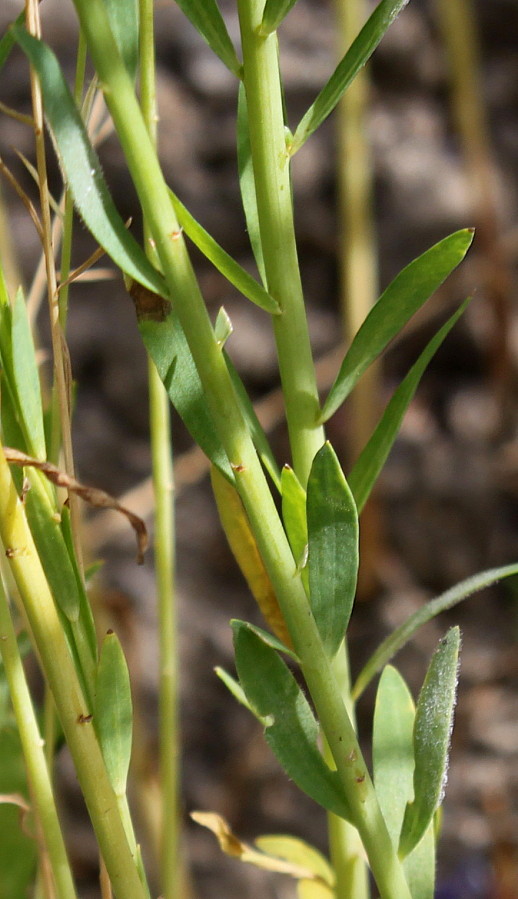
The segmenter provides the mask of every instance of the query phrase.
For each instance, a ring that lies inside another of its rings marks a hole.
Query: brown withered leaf
[[[31,466],[41,471],[55,485],[64,488],[80,497],[90,505],[96,508],[111,509],[119,512],[126,517],[136,534],[138,551],[137,556],[137,564],[143,564],[145,551],[148,545],[148,535],[144,521],[130,510],[120,504],[116,499],[100,489],[83,485],[75,479],[59,469],[51,463],[38,460],[16,449],[4,446],[3,450],[8,463],[20,466]]]

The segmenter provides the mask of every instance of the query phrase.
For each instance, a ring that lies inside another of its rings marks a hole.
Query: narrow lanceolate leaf
[[[12,329],[11,333],[12,347],[12,369],[20,424],[24,433],[29,454],[41,459],[45,459],[46,452],[40,382],[34,344],[30,325],[28,319],[26,305],[21,290],[17,291],[12,312]]]
[[[75,573],[61,529],[59,518],[56,518],[56,510],[51,503],[42,474],[28,467],[25,471],[29,487],[25,497],[25,511],[39,556],[56,605],[69,621],[77,621],[79,617],[81,599]]]
[[[309,476],[307,492],[308,562],[311,607],[325,647],[330,656],[334,655],[344,637],[352,609],[356,587],[358,567],[358,518],[355,503],[335,453],[330,444],[326,443],[316,455]]]
[[[350,813],[335,771],[330,770],[317,747],[319,728],[308,703],[290,671],[275,651],[267,645],[242,622],[233,622],[236,665],[240,682],[250,704],[267,724],[265,738],[285,771],[298,787],[320,805],[340,816],[349,819]]]
[[[285,464],[282,471],[281,478],[282,504],[282,514],[284,526],[291,548],[296,566],[300,571],[305,588],[309,594],[309,586],[307,566],[308,544],[308,539],[306,515],[306,494],[292,468]]]
[[[385,821],[395,849],[397,848],[406,805],[413,797],[413,778],[414,766],[413,733],[415,717],[415,707],[409,691],[401,675],[391,666],[387,666],[382,673],[377,691],[373,729],[373,769],[375,789]],[[433,899],[435,879],[435,844],[433,823],[431,824],[422,840],[404,861],[405,874],[413,899]]]
[[[169,397],[196,442],[211,461],[231,481],[235,480],[225,452],[217,435],[217,431],[206,401],[206,397],[186,339],[177,316],[169,303],[156,294],[143,294],[136,285],[129,288],[136,306],[138,325],[144,344],[163,382]]]
[[[53,138],[63,172],[79,213],[96,240],[123,272],[149,289],[167,297],[167,290],[164,279],[152,266],[142,249],[127,230],[114,204],[106,184],[97,155],[92,147],[85,128],[54,53],[43,43],[27,33],[22,27],[16,26],[13,30],[16,39],[34,67],[39,77],[43,93],[46,119]]]
[[[424,835],[431,823],[434,815],[443,798],[447,774],[449,747],[452,727],[458,677],[458,661],[460,645],[460,630],[456,627],[451,629],[441,641],[428,669],[417,704],[414,731],[414,800],[406,806],[399,845],[399,854],[402,859],[411,852]]]
[[[7,60],[15,43],[15,39],[11,28],[8,27],[0,41],[0,71]],[[25,19],[25,11],[23,10],[18,16],[13,24],[23,26]]]
[[[363,508],[394,443],[398,434],[404,415],[414,396],[421,379],[432,358],[444,340],[465,310],[470,301],[469,297],[432,338],[393,395],[384,412],[374,432],[358,458],[348,477],[348,482],[355,499],[359,514]]]
[[[323,406],[322,421],[328,420],[340,406],[349,394],[362,374],[383,351],[404,326],[463,259],[473,239],[473,229],[465,229],[454,233],[435,245],[404,268],[385,290],[368,315],[355,337],[344,359],[338,375]]]
[[[236,488],[213,466],[211,470],[211,481],[221,522],[230,547],[267,624],[284,644],[291,648],[291,641],[270,580],[253,534],[244,508]]]
[[[278,28],[282,21],[298,0],[266,0],[260,31],[262,35],[266,36],[272,33]]]
[[[413,636],[419,628],[443,612],[452,608],[475,593],[496,583],[505,578],[518,575],[518,563],[510,565],[492,569],[479,573],[461,582],[427,603],[413,614],[384,641],[373,654],[360,673],[352,690],[352,698],[357,700],[375,676]]]
[[[238,97],[237,132],[237,149],[240,190],[249,238],[256,264],[263,283],[267,288],[267,284],[259,223],[253,166],[248,127],[248,112],[244,85],[240,83]]]
[[[97,673],[94,715],[94,724],[112,787],[118,797],[124,796],[131,754],[132,736],[132,705],[129,675],[124,653],[117,637],[112,631],[108,631],[102,645]]]
[[[235,50],[218,6],[215,0],[176,0],[177,4],[211,48],[222,61],[237,77],[241,78],[241,65],[236,55]]]
[[[104,0],[112,31],[123,60],[130,76],[134,81],[137,75],[139,43],[139,24],[138,5],[136,0]]]
[[[232,258],[192,216],[178,198],[170,191],[171,198],[179,223],[188,237],[227,280],[252,302],[272,314],[280,314],[280,308],[278,304],[256,280]]]
[[[296,152],[332,111],[359,71],[366,63],[378,45],[386,31],[409,0],[383,0],[378,5],[322,90],[297,127],[291,146],[291,153]]]

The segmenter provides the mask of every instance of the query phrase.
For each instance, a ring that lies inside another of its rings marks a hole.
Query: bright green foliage
[[[139,20],[137,0],[104,0],[110,21],[112,31],[129,74],[134,82],[137,74],[139,41]]]
[[[0,358],[2,370],[2,423],[6,439],[13,439],[13,446],[41,460],[45,459],[46,454],[40,384],[33,339],[22,292],[18,289],[13,305],[10,304],[7,294],[3,291],[0,306]]]
[[[266,0],[261,27],[261,33],[266,36],[276,30],[290,10],[298,0]]]
[[[223,249],[194,218],[171,190],[171,199],[179,222],[185,233],[198,248],[227,279],[233,285],[245,296],[261,308],[274,315],[280,312],[279,305],[256,280]]]
[[[315,457],[308,481],[307,496],[308,564],[311,607],[325,647],[330,656],[334,655],[344,638],[355,596],[358,567],[358,519],[355,503],[335,453],[330,444],[326,443]]]
[[[388,829],[394,845],[398,845],[406,805],[413,797],[413,782],[414,762],[413,735],[415,712],[413,700],[401,675],[392,666],[387,666],[384,670],[378,687],[373,726],[373,769],[375,788]],[[413,899],[433,899],[435,876],[435,841],[432,823],[428,828],[424,837],[405,861],[405,868]]]
[[[216,0],[176,0],[177,4],[192,23],[196,29],[203,37],[214,52],[236,76],[240,78],[241,67],[219,9]]]
[[[294,154],[331,113],[359,71],[366,63],[378,45],[386,31],[409,0],[381,0],[363,28],[312,105],[301,120],[290,143],[290,152]]]
[[[92,147],[85,128],[54,53],[42,42],[35,39],[19,26],[14,31],[15,37],[39,75],[44,98],[46,116],[67,182],[73,197],[76,208],[94,237],[124,273],[149,289],[164,296],[167,292],[163,278],[152,266],[142,249],[127,230],[114,204],[105,182],[97,155]]]
[[[240,83],[238,97],[237,126],[237,149],[239,180],[242,203],[245,216],[248,235],[258,270],[263,283],[267,289],[267,284],[260,230],[254,174],[248,126],[248,115],[246,97],[244,85]]]
[[[357,699],[365,689],[373,678],[411,638],[418,629],[438,615],[450,609],[476,592],[492,585],[505,578],[518,575],[518,564],[513,564],[479,573],[461,582],[438,597],[428,602],[414,613],[381,644],[368,661],[358,676],[352,691],[353,698]]]
[[[447,321],[429,342],[395,392],[387,406],[379,423],[367,444],[361,453],[348,477],[348,481],[360,514],[366,502],[398,434],[403,419],[422,377],[432,358],[469,303],[469,298],[460,307]]]
[[[268,721],[265,733],[265,738],[285,771],[297,786],[325,808],[345,818],[350,816],[336,773],[329,769],[317,748],[318,726],[308,703],[290,671],[274,650],[269,646],[244,622],[233,621],[236,662],[240,683],[255,714]]]
[[[109,630],[102,643],[96,681],[94,724],[98,736],[109,777],[116,795],[122,798],[125,794],[127,777],[131,755],[132,735],[132,704],[129,674],[123,651],[117,636]]]
[[[216,428],[206,402],[206,398],[192,355],[175,311],[166,305],[166,316],[164,320],[140,318],[138,325],[145,346],[154,363],[172,402],[192,435],[211,461],[227,477],[233,481],[234,476],[216,432]]]
[[[341,405],[363,373],[383,351],[404,326],[463,259],[473,239],[473,229],[464,229],[453,234],[436,244],[404,268],[385,290],[370,312],[357,333],[344,359],[338,375],[325,403],[322,414],[323,421],[327,421]]]
[[[59,519],[56,518],[55,508],[50,501],[40,472],[28,468],[26,474],[30,487],[25,499],[25,509],[33,537],[50,587],[57,606],[69,621],[77,621],[79,617],[80,597],[76,576],[62,532]]]
[[[453,627],[444,637],[432,659],[418,699],[414,730],[414,800],[406,806],[399,846],[399,855],[403,858],[409,854],[419,842],[432,822],[435,813],[443,798],[447,772],[449,748],[458,677],[458,659],[460,644],[460,632],[458,627]]]
[[[306,493],[297,478],[291,466],[285,465],[281,473],[282,514],[284,525],[297,567],[301,572],[302,579],[307,592],[309,595],[309,585],[307,565],[308,539],[306,513]]]

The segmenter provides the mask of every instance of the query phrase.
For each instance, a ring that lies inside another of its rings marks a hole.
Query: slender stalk
[[[53,881],[60,899],[75,899],[76,893],[56,808],[42,741],[24,672],[2,579],[0,578],[0,649],[22,746],[34,810],[39,823],[40,836],[43,840],[50,864]]]
[[[236,399],[226,364],[218,345],[189,260],[183,239],[173,212],[165,182],[130,82],[119,55],[101,0],[74,0],[119,138],[151,232],[167,283],[199,373],[220,440],[235,471],[237,485],[297,652],[301,660],[303,672],[327,738],[357,826],[361,834],[382,899],[411,899],[402,867],[392,846],[354,730],[346,711],[327,658],[299,575],[295,572],[292,554],[259,461]]]
[[[90,718],[91,713],[81,689],[49,587],[35,547],[29,527],[3,452],[0,452],[0,536],[23,604],[45,676],[52,691],[60,719],[101,850],[117,896],[121,899],[147,899],[147,892],[139,877],[117,806],[117,801],[108,777],[99,744]]]
[[[54,370],[55,386],[57,401],[54,405],[52,442],[50,458],[57,460],[58,448],[62,444],[65,467],[68,474],[74,477],[74,463],[72,446],[71,429],[70,374],[59,316],[59,308],[50,211],[50,199],[47,175],[43,107],[40,85],[35,71],[31,66],[30,76],[37,165],[43,234],[43,247],[45,260]],[[74,545],[79,566],[82,570],[82,551],[78,535],[79,531],[79,510],[77,497],[71,493],[69,499]],[[26,0],[26,29],[37,37],[41,37],[41,30],[37,0]]]
[[[172,458],[170,402],[154,364],[150,358],[148,365],[151,445],[155,511],[155,525],[154,544],[158,607],[159,637],[159,763],[161,818],[159,860],[161,891],[164,899],[174,899],[179,896],[179,849],[180,831],[179,808],[179,749],[177,631],[177,617],[175,587],[175,542],[173,462]],[[152,142],[156,147],[156,132],[157,114],[156,106],[153,7],[153,0],[140,0],[140,98],[143,118]],[[145,224],[146,238],[150,232]]]
[[[323,429],[317,423],[319,404],[296,247],[291,188],[289,157],[286,144],[277,37],[273,34],[265,38],[259,32],[264,5],[263,0],[238,0],[248,121],[261,237],[268,288],[281,307],[282,314],[273,318],[294,470],[302,484],[306,483],[314,456],[325,440]]]

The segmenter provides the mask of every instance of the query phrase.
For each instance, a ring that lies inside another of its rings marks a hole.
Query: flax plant
[[[347,629],[357,590],[359,519],[427,365],[468,303],[460,303],[419,356],[372,429],[346,477],[324,427],[395,336],[464,258],[474,235],[469,227],[448,236],[410,263],[381,294],[352,336],[334,383],[322,403],[317,389],[298,259],[290,160],[335,108],[405,4],[405,0],[381,0],[298,125],[290,131],[276,35],[296,0],[237,0],[241,50],[236,51],[216,0],[177,0],[180,8],[235,78],[239,178],[244,211],[260,278],[252,278],[197,222],[166,183],[156,151],[152,4],[141,0],[137,16],[134,0],[74,0],[81,36],[112,119],[144,219],[144,250],[119,216],[79,109],[79,89],[72,97],[56,57],[35,28],[16,22],[0,44],[0,63],[17,43],[30,62],[33,91],[40,96],[66,185],[84,224],[121,272],[136,309],[138,327],[149,356],[160,632],[160,781],[161,787],[160,890],[165,899],[181,896],[178,843],[178,747],[171,453],[168,398],[210,461],[213,487],[222,525],[269,629],[232,621],[237,677],[220,669],[219,676],[264,729],[267,742],[291,780],[330,814],[330,862],[300,839],[259,836],[256,849],[242,845],[214,811],[195,812],[195,818],[215,831],[223,848],[246,861],[296,877],[299,899],[369,899],[368,866],[381,899],[433,899],[438,810],[442,801],[457,681],[460,638],[458,627],[447,631],[431,660],[416,704],[390,660],[421,624],[488,584],[518,571],[517,564],[484,573],[454,587],[411,618],[377,649],[352,687],[347,656]],[[144,899],[150,894],[126,796],[132,737],[131,680],[117,636],[109,630],[99,647],[80,561],[77,533],[52,484],[101,505],[112,505],[127,515],[143,540],[141,522],[114,500],[78,483],[71,474],[47,463],[46,431],[33,343],[22,293],[10,298],[2,280],[0,330],[3,453],[0,457],[0,529],[13,587],[73,759],[102,856],[104,896]],[[241,380],[224,348],[233,326],[224,308],[212,323],[189,257],[187,241],[193,241],[231,284],[272,318],[292,457],[279,466]],[[355,725],[355,700],[381,670],[372,733],[372,772],[363,757]],[[58,829],[51,878],[57,896],[69,896],[58,877],[69,877]],[[36,820],[58,822],[48,793],[31,789]],[[6,602],[0,608],[1,635],[14,647]],[[47,236],[50,309],[54,316],[53,252]],[[26,687],[9,677],[15,708]],[[70,446],[70,423],[61,421],[61,434]],[[297,668],[313,706],[291,671]],[[25,479],[8,462],[24,465]],[[26,751],[27,769],[32,772],[33,756]]]

